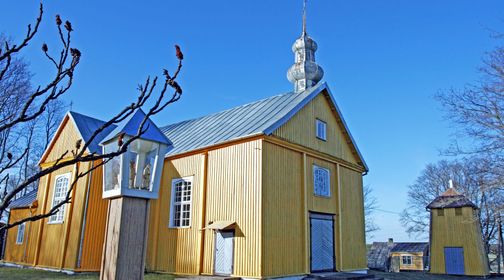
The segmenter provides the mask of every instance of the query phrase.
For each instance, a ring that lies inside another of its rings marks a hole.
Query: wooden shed
[[[488,257],[485,251],[481,233],[481,228],[478,217],[478,210],[477,206],[464,196],[460,194],[453,188],[449,189],[430,203],[427,208],[430,212],[430,251],[431,255],[430,264],[430,272],[438,274],[468,275],[475,276],[485,276],[489,275]]]
[[[406,271],[422,271],[426,268],[428,264],[429,248],[429,244],[426,242],[398,242],[391,248],[390,253],[391,263],[395,265],[391,265],[390,270],[395,272]]]

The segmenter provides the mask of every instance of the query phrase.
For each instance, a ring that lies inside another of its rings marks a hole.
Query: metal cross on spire
[[[306,34],[306,12],[307,4],[307,0],[304,0],[303,3],[303,24],[302,29],[303,35]]]

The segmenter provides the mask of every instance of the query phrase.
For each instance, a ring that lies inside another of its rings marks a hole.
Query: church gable
[[[39,164],[48,163],[58,160],[67,150],[68,152],[65,157],[71,156],[71,149],[75,149],[76,142],[82,138],[73,121],[72,122],[70,118],[68,113],[64,118],[45,152],[44,153],[39,163]]]
[[[337,110],[333,104],[330,96],[326,89],[325,89],[315,97],[287,121],[273,132],[274,135],[292,143],[298,144],[365,167],[349,135]],[[326,131],[325,136],[325,140],[317,136],[317,122],[325,123]]]

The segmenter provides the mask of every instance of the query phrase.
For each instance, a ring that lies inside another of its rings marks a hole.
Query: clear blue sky
[[[317,59],[326,72],[325,77],[371,170],[364,180],[374,188],[381,210],[399,212],[406,206],[407,186],[412,183],[426,164],[440,159],[439,149],[445,148],[452,132],[433,96],[439,90],[461,86],[478,78],[477,70],[482,55],[499,42],[491,38],[491,30],[504,31],[504,1],[494,0],[476,1],[472,0],[428,1],[377,0],[355,1],[309,0],[308,32],[319,44]],[[45,18],[40,34],[24,55],[30,60],[35,82],[48,78],[50,64],[43,58],[40,47],[44,40],[55,50],[54,16],[58,13],[65,19],[70,19],[76,29],[72,42],[83,54],[74,85],[66,100],[73,101],[73,110],[105,119],[134,99],[136,86],[149,75],[161,75],[161,69],[175,66],[173,44],[179,43],[187,56],[180,81],[184,89],[183,99],[154,119],[161,125],[218,111],[248,102],[289,91],[293,88],[286,78],[286,71],[293,62],[291,45],[301,32],[301,0],[209,1],[123,1],[47,1]],[[38,1],[10,1],[3,4],[4,10],[0,19],[0,31],[19,39],[25,32],[25,25],[36,18]],[[393,237],[397,240],[411,240],[399,224],[397,215],[385,212],[376,212],[376,220],[382,229],[371,241]]]

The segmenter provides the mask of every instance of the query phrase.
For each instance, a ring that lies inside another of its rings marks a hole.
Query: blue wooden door
[[[465,274],[464,265],[464,251],[462,247],[445,247],[444,249],[445,261],[445,270],[447,274],[459,275],[463,275]]]
[[[335,271],[334,245],[334,232],[333,215],[311,214],[310,222],[311,228],[311,272],[328,271]]]

